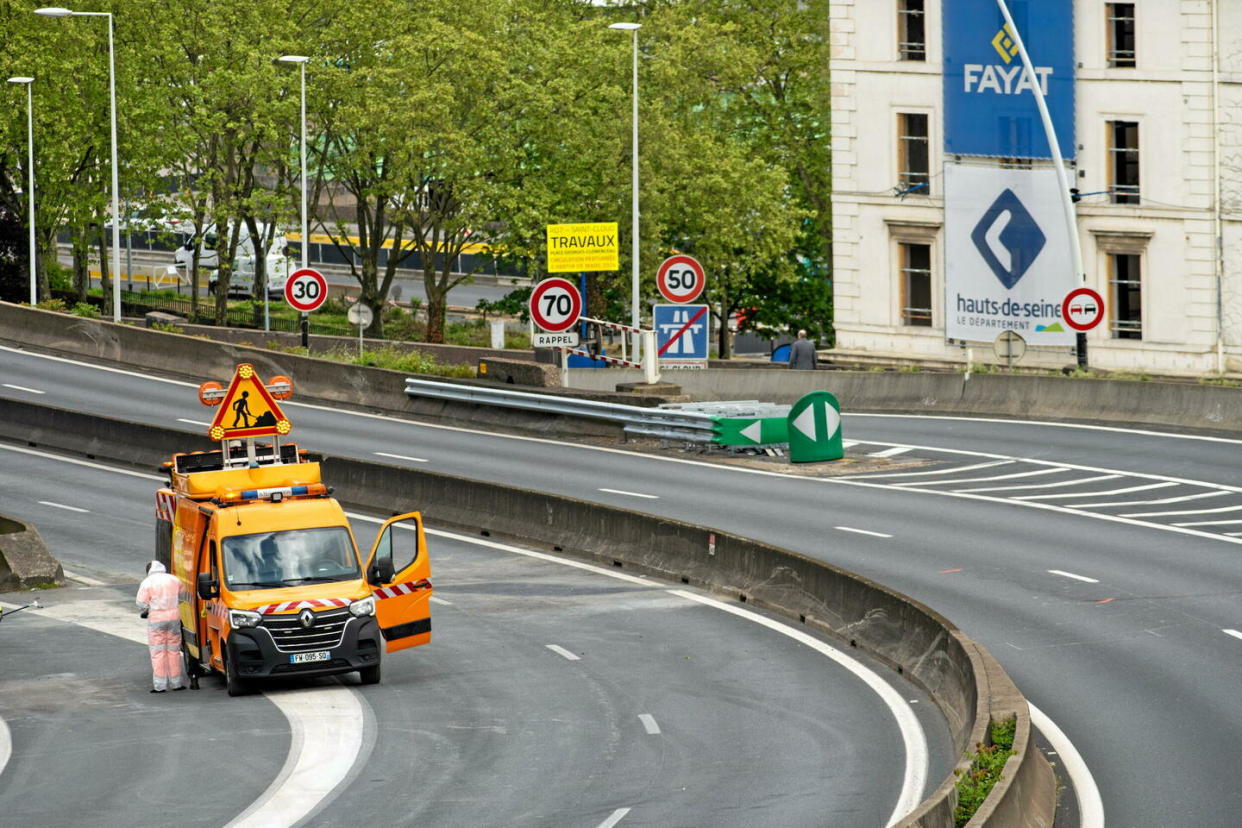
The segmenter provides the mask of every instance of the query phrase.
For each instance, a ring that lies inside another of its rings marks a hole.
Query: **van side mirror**
[[[390,582],[395,574],[392,563],[390,559],[385,559],[372,564],[368,571],[368,582],[373,585],[379,585]]]
[[[219,587],[217,581],[213,579],[210,573],[199,573],[197,576],[197,591],[199,598],[206,600],[219,596]]]

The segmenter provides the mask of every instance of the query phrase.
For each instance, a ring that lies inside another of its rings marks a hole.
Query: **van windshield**
[[[315,583],[353,580],[360,577],[360,570],[350,537],[344,526],[257,533],[224,538],[222,559],[226,585],[233,590],[265,589]]]

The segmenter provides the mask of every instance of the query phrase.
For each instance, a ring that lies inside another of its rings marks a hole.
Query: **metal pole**
[[[33,96],[32,92],[33,80],[26,84],[28,93],[28,179],[29,201],[29,235],[30,303],[32,307],[37,304],[36,238],[34,153],[33,142]]]
[[[632,60],[632,311],[631,326],[640,329],[639,293],[640,271],[640,224],[639,201],[639,141],[638,118],[639,114],[638,97],[638,29],[634,28],[632,32],[633,55]],[[633,353],[637,356],[640,352],[640,335],[636,333],[633,336]]]
[[[1014,23],[1005,0],[997,0],[998,6],[1018,48],[1026,76],[1037,106],[1052,156],[1062,198],[1065,221],[1071,246],[1073,267],[1081,282],[1085,284],[1086,278],[1083,265],[1075,212],[1060,148],[1039,81],[1021,35]],[[1077,335],[1077,361],[1080,368],[1087,368],[1087,344],[1085,331]]]
[[[115,66],[113,28],[113,14],[103,13],[108,19],[110,115],[111,139],[111,171],[113,230],[113,321],[117,323],[121,321],[120,275],[120,230],[119,187],[115,77]]]
[[[308,223],[307,170],[306,154],[307,138],[306,105],[306,81],[305,76],[306,60],[300,63],[301,94],[300,109],[301,131],[301,151],[300,155],[301,167],[301,217],[302,247],[301,265],[302,269],[308,269],[308,256],[309,246]]]

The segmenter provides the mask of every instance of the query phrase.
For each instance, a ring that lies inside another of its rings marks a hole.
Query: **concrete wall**
[[[491,536],[517,539],[527,544],[710,589],[734,599],[769,608],[837,637],[843,646],[864,650],[925,688],[943,711],[964,766],[974,745],[984,741],[988,720],[1017,716],[1020,754],[1009,762],[987,805],[997,813],[987,825],[1050,825],[1055,802],[1055,785],[1049,764],[1029,746],[1029,720],[1026,704],[997,661],[935,611],[879,584],[803,555],[728,533],[586,501],[414,469],[329,456],[325,461],[325,476],[342,502],[397,514],[417,507],[433,522]],[[205,437],[165,428],[127,422],[0,398],[0,437],[154,468],[171,453],[208,447]],[[951,774],[903,825],[951,826],[956,794]]]

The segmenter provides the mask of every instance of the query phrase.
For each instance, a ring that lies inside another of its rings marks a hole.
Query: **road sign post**
[[[1089,288],[1081,287],[1070,291],[1062,302],[1062,317],[1068,326],[1077,331],[1077,342],[1076,347],[1078,368],[1085,370],[1088,366],[1087,353],[1087,339],[1086,332],[1097,326],[1103,319],[1105,304],[1100,294]]]
[[[670,257],[663,261],[657,271],[657,287],[664,298],[671,303],[680,304],[692,302],[699,297],[705,286],[705,275],[702,265],[691,256],[678,254]]]
[[[286,281],[284,289],[284,296],[287,303],[296,310],[301,311],[301,346],[309,351],[309,327],[308,314],[321,306],[326,299],[328,291],[326,279],[317,270],[304,268],[293,273]]]

